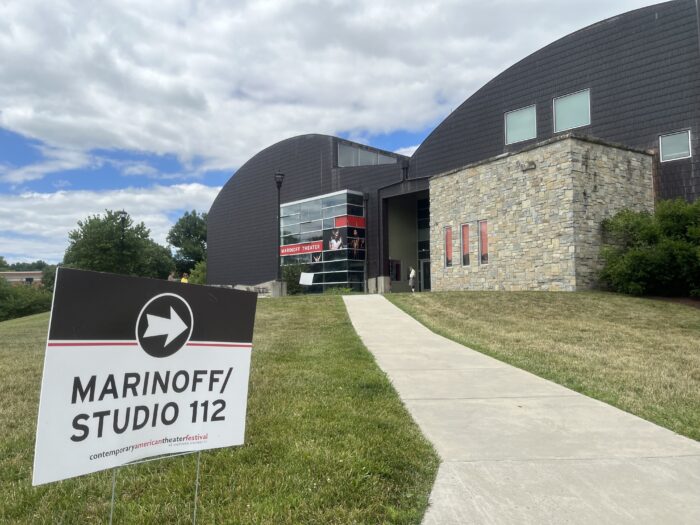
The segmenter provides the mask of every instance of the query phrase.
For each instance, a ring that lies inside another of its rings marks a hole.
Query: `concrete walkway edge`
[[[700,444],[642,419],[501,362],[435,334],[379,295],[343,296],[354,328],[392,383],[417,424],[436,449],[442,460],[430,499],[430,505],[423,521],[425,525],[581,523],[610,524],[700,524]]]

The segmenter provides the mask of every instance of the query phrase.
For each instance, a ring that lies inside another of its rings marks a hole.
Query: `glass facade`
[[[304,288],[308,292],[317,293],[333,287],[351,288],[356,291],[364,291],[365,278],[366,226],[363,194],[345,190],[342,191],[281,205],[280,253],[282,265],[303,264],[305,272],[313,274],[313,284]]]

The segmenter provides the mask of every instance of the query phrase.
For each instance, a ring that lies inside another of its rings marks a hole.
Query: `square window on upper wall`
[[[511,144],[535,138],[537,137],[536,118],[536,106],[534,105],[528,107],[508,112],[505,115],[505,140],[506,144]]]
[[[555,98],[553,103],[554,109],[554,129],[555,133],[586,126],[591,124],[590,98],[590,89],[579,91],[579,92]]]
[[[690,130],[685,130],[685,131],[659,136],[661,162],[664,162],[683,159],[691,157],[691,151]]]

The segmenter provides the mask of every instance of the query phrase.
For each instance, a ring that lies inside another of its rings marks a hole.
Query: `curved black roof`
[[[570,34],[522,59],[479,89],[433,130],[411,157],[407,181],[393,188],[397,192],[422,189],[428,177],[528,146],[556,135],[553,128],[553,98],[585,90],[590,92],[591,124],[574,130],[578,133],[645,150],[658,148],[659,134],[690,129],[693,157],[661,164],[654,184],[658,197],[683,197],[691,201],[700,197],[700,20],[696,0],[675,0],[618,15]],[[395,185],[403,180],[401,169],[403,157],[383,151],[398,158],[395,165],[337,168],[337,144],[344,139],[314,134],[288,138],[263,150],[243,165],[221,190],[208,215],[208,282],[253,284],[272,279],[276,274],[276,188],[272,176],[278,168],[287,174],[282,189],[282,203],[344,189],[371,193],[383,186]],[[505,144],[504,113],[536,104],[537,137],[511,146]],[[368,258],[377,257],[378,231],[372,239],[372,213],[380,213],[376,202],[368,208]]]
[[[275,278],[277,261],[275,247],[277,232],[276,214],[277,196],[274,173],[279,170],[286,174],[281,190],[281,202],[288,202],[345,189],[352,189],[363,192],[401,178],[401,163],[406,157],[328,135],[308,134],[285,139],[262,150],[245,163],[225,185],[213,203],[208,215],[208,282],[215,284],[258,284]],[[337,143],[352,144],[359,148],[375,151],[397,158],[397,164],[338,168],[337,163]]]
[[[689,128],[697,130],[700,117],[700,41],[698,35],[698,16],[695,0],[676,0],[632,11],[597,23],[568,35],[526,57],[491,80],[452,112],[422,143],[411,158],[410,177],[434,175],[553,137],[553,98],[589,88],[591,103],[591,124],[576,132],[643,149],[658,148],[658,134]],[[695,154],[694,160],[668,167],[659,189],[661,196],[681,196],[691,199],[700,196],[697,167],[698,158]],[[537,137],[527,142],[506,146],[504,132],[504,113],[532,105],[537,105]],[[696,165],[696,179],[692,181],[692,162]],[[695,147],[696,152],[698,133],[694,133]]]

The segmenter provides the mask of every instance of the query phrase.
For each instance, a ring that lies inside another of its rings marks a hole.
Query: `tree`
[[[14,263],[9,265],[10,269],[14,271],[37,271],[42,270],[48,266],[48,263],[42,260],[38,260],[33,262],[20,262]]]
[[[206,280],[207,264],[206,260],[202,260],[196,264],[190,275],[189,280],[189,284],[198,284],[202,285],[206,284]]]
[[[42,271],[42,285],[47,291],[53,292],[55,282],[55,278],[57,267],[57,265],[49,265],[44,267]]]
[[[3,256],[0,256],[0,270],[7,270],[9,267],[9,265]]]
[[[99,215],[89,216],[86,220],[78,222],[78,228],[69,233],[70,244],[65,253],[64,264],[75,268],[149,277],[166,278],[174,266],[170,250],[159,245],[149,237],[150,231],[143,223],[135,224],[126,212],[106,210],[104,216]]]
[[[207,213],[198,214],[194,209],[192,212],[186,212],[175,224],[170,230],[167,239],[168,243],[177,249],[174,257],[176,266],[180,273],[186,272],[190,273],[197,263],[206,259],[207,241]]]

